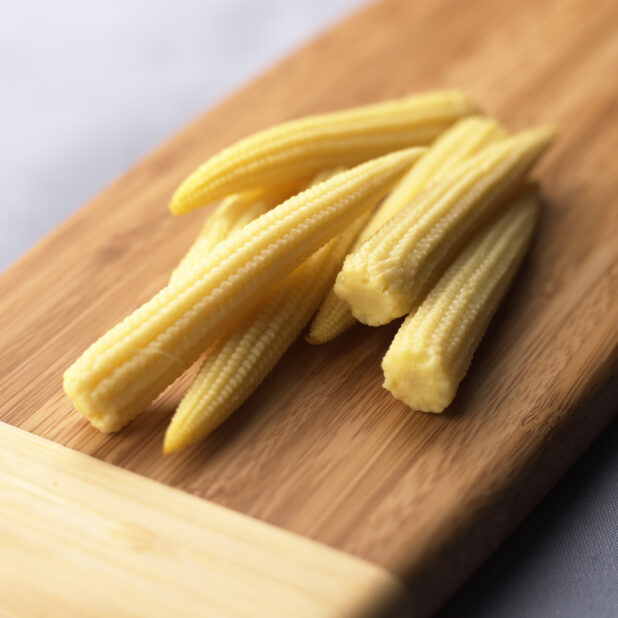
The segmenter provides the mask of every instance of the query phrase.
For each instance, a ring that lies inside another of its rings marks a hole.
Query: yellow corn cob
[[[418,195],[431,181],[438,180],[464,160],[480,151],[487,145],[504,136],[504,131],[495,121],[481,117],[464,118],[444,132],[395,187],[378,208],[353,245],[353,251],[357,248]],[[324,343],[333,339],[353,325],[356,321],[348,305],[335,294],[331,288],[313,321],[307,340],[311,343]]]
[[[453,258],[470,235],[499,203],[516,188],[527,172],[555,137],[555,129],[541,128],[523,132],[486,147],[481,153],[465,161],[441,181],[431,186],[389,221],[359,248],[348,255],[336,280],[335,293],[350,305],[353,315],[362,322],[371,325],[384,324],[409,312],[416,301]]]
[[[420,94],[405,98],[328,114],[306,117],[269,128],[239,141],[208,160],[184,181],[173,196],[170,208],[174,214],[182,214],[227,195],[255,188],[306,178],[327,167],[354,165],[404,147],[428,144],[445,129],[458,119],[477,111],[476,105],[464,94],[456,91],[445,91]]]
[[[64,389],[78,409],[97,428],[106,432],[118,430],[133,418],[189,366],[215,338],[248,310],[247,304],[256,301],[330,239],[342,231],[390,188],[424,149],[413,148],[383,156],[343,172],[300,193],[259,217],[218,244],[200,265],[164,289],[96,342],[64,373]]]
[[[459,384],[467,371],[474,352],[500,302],[509,286],[530,242],[538,211],[536,196],[529,194],[522,197],[482,228],[448,269],[417,310],[409,315],[400,328],[382,362],[385,379],[384,387],[413,409],[429,412],[441,412],[452,402]]]
[[[275,188],[268,191],[260,189],[233,195],[225,199],[206,221],[199,235],[195,241],[171,275],[170,281],[172,282],[183,276],[193,268],[198,260],[202,260],[218,243],[229,236],[231,232],[241,228],[248,223],[298,192],[301,187],[295,186],[281,189]]]
[[[211,349],[204,363],[178,408],[166,433],[163,451],[167,454],[179,450],[205,437],[231,415],[253,392],[296,338],[316,309],[326,290],[332,283],[354,238],[370,213],[366,213],[350,225],[348,229],[313,255],[283,280],[229,335],[219,339]]]

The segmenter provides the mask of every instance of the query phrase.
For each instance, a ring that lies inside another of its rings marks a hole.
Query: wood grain
[[[403,585],[385,569],[134,474],[0,422],[0,555],[0,616],[170,617],[265,618],[275,616],[352,618],[377,605],[411,606]]]
[[[479,0],[473,3],[388,0],[371,6],[336,27],[195,122],[70,219],[0,278],[0,311],[5,327],[0,335],[0,419],[99,458],[385,566],[408,580],[425,612],[435,607],[486,557],[586,447],[617,411],[616,369],[618,333],[618,160],[614,154],[618,136],[618,69],[617,4],[612,0],[577,2]],[[299,340],[251,399],[205,443],[165,460],[160,453],[164,427],[187,383],[180,381],[135,422],[115,436],[101,436],[74,412],[61,390],[61,373],[86,346],[160,288],[198,230],[205,212],[174,219],[165,208],[174,188],[202,159],[247,133],[290,117],[373,101],[423,89],[456,86],[468,90],[512,130],[551,120],[563,127],[560,141],[538,169],[546,202],[540,230],[531,253],[475,357],[471,371],[449,411],[439,417],[412,413],[381,388],[380,360],[396,327],[356,328],[328,346],[312,347]]]

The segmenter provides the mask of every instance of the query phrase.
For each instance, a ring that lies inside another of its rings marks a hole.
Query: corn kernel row
[[[238,194],[226,198],[208,218],[195,241],[171,275],[170,281],[174,282],[192,269],[197,262],[202,260],[217,244],[226,238],[234,231],[241,228],[248,223],[284,201],[297,192],[297,187],[266,190],[256,190]]]

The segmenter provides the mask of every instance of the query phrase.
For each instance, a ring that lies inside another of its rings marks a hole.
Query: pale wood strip
[[[380,600],[402,599],[406,593],[395,577],[382,568],[288,532],[59,445],[4,423],[0,423],[0,616],[20,616],[203,616],[232,617],[287,616],[314,618],[324,616],[355,616]]]

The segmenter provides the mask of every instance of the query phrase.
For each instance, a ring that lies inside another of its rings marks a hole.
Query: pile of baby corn
[[[527,173],[554,139],[555,131],[547,126],[509,135],[497,122],[481,115],[473,100],[459,91],[431,92],[340,112],[300,119],[267,129],[237,142],[204,163],[183,182],[172,198],[171,209],[176,216],[223,199],[164,289],[94,343],[64,374],[64,389],[79,411],[101,432],[119,431],[206,352],[205,360],[174,415],[164,438],[164,453],[174,452],[207,436],[248,398],[315,314],[306,339],[315,344],[328,342],[358,321],[375,327],[406,316],[382,362],[385,388],[416,411],[441,412],[451,403],[485,329],[509,286],[531,240],[539,208],[536,188],[525,181]]]

